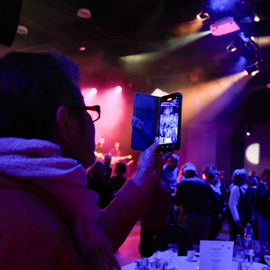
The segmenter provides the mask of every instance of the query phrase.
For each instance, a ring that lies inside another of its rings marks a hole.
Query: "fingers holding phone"
[[[162,155],[158,150],[159,145],[158,140],[157,138],[154,143],[144,151],[142,152],[140,156],[136,174],[135,175],[133,179],[133,180],[137,185],[141,187],[146,194],[148,194],[151,190],[156,181],[160,178],[162,171],[163,166],[164,164],[171,155],[174,152],[168,152]]]

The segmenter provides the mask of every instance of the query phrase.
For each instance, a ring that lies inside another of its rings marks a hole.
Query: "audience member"
[[[187,162],[183,164],[180,170],[179,176],[178,177],[178,181],[176,182],[180,183],[183,179],[184,181],[186,177],[185,178],[184,172],[186,167],[193,167],[193,169],[197,172],[196,168],[193,163],[189,162]],[[192,174],[194,173],[192,172],[191,172]],[[189,173],[188,171],[187,173]]]
[[[139,249],[140,253],[142,257],[150,257],[156,250],[156,237],[159,232],[168,225],[168,217],[171,210],[170,199],[170,192],[166,184],[161,180],[155,184],[150,194],[152,208],[150,212],[149,212],[142,218],[141,223],[141,227]]]
[[[132,180],[128,180],[109,205],[101,211],[97,206],[97,194],[86,187],[86,168],[93,164],[95,159],[95,128],[91,117],[85,110],[98,108],[85,106],[78,83],[79,72],[76,65],[63,55],[51,53],[28,53],[18,52],[6,54],[0,61],[0,217],[1,246],[0,251],[0,264],[2,269],[48,269],[53,270],[68,269],[73,270],[91,269],[100,270],[121,269],[113,254],[123,242],[138,219],[151,209],[148,196],[160,176],[164,162],[161,154],[157,152],[158,142],[154,143],[140,155],[137,171]]]
[[[209,239],[210,225],[212,212],[215,207],[215,203],[216,199],[213,191],[208,183],[202,179],[198,177],[198,174],[196,168],[192,163],[188,163],[183,166],[182,173],[184,178],[177,186],[176,196],[174,201],[175,205],[182,205],[183,211],[183,217],[182,224],[183,228],[187,230],[194,245],[199,245],[200,240],[205,240]]]
[[[248,181],[248,185],[249,189],[248,189],[250,193],[249,198],[253,200],[254,202],[251,204],[250,209],[250,215],[251,219],[250,221],[252,226],[253,232],[253,238],[257,240],[259,240],[259,235],[258,218],[258,214],[256,208],[256,201],[257,187],[259,180],[257,176],[253,172],[251,173],[253,174],[249,173]]]
[[[232,179],[233,183],[230,187],[229,194],[229,198],[227,212],[227,217],[229,225],[230,235],[230,240],[235,241],[237,234],[242,234],[244,228],[248,222],[251,222],[252,215],[251,211],[252,207],[255,203],[255,197],[253,192],[249,189],[247,184],[248,182],[248,173],[246,169],[237,169],[233,171]]]
[[[120,147],[120,143],[118,141],[114,143],[113,147],[110,151],[110,154],[114,157],[120,157],[121,155]]]
[[[169,219],[170,224],[174,224],[176,221],[176,210],[175,210],[173,202],[176,190],[177,183],[179,172],[178,166],[180,157],[176,154],[172,154],[170,158],[168,159],[167,164],[164,165],[163,168],[161,179],[167,185],[171,195],[171,210],[170,214]]]
[[[112,173],[111,162],[112,156],[108,154],[106,154],[104,158],[104,162],[106,166],[106,175],[105,177],[107,181],[110,179]]]
[[[114,177],[110,178],[109,182],[112,186],[115,193],[122,187],[127,180],[124,175],[126,171],[126,165],[124,163],[118,162],[116,165],[115,169],[115,173],[116,175]]]
[[[177,166],[178,166],[179,160],[179,156],[176,154],[172,154],[170,158],[168,159],[167,164],[166,163],[163,167],[163,170],[161,178],[165,183],[168,187],[171,193],[174,194],[176,190],[178,174],[179,174],[179,170]]]
[[[225,204],[223,200],[221,187],[221,183],[219,177],[218,172],[215,166],[206,166],[203,171],[203,175],[204,175],[206,181],[208,182],[212,189],[216,197],[216,211],[212,211],[209,239],[214,240],[215,240],[221,229],[223,224],[222,223],[223,211]]]
[[[114,190],[112,184],[109,183],[106,179],[106,166],[104,162],[99,160],[94,163],[94,164],[89,170],[87,174],[87,187],[97,192],[99,196],[98,199],[98,206],[102,209],[106,207],[110,203],[114,196]]]
[[[259,237],[260,243],[262,248],[267,247],[269,247],[269,242],[268,233],[270,225],[270,166],[265,168],[261,176],[260,183],[258,186],[256,196],[256,202],[255,207],[257,211],[258,223]]]

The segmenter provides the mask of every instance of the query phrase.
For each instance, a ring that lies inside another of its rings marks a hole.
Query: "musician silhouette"
[[[95,149],[95,153],[94,151],[96,158],[96,160],[101,160],[103,161],[104,159],[103,146],[105,142],[105,138],[104,137],[100,137],[99,142],[96,144]]]
[[[121,155],[120,146],[120,144],[117,140],[114,144],[113,148],[111,149],[110,154],[112,157],[111,164],[115,164],[126,159],[132,159],[132,155],[128,155],[124,156]]]

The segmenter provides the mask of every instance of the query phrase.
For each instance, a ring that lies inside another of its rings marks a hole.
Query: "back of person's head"
[[[265,183],[268,189],[270,189],[270,166],[269,166],[265,168],[262,174],[261,178]]]
[[[93,178],[104,178],[104,177],[106,174],[106,166],[104,162],[99,160],[95,162],[90,169],[88,173],[89,176]]]
[[[218,179],[218,172],[215,166],[207,166],[203,169],[203,173],[205,176],[207,181],[212,184],[216,184],[216,183]]]
[[[232,178],[233,182],[235,185],[239,185],[239,186],[247,183],[248,177],[248,171],[246,169],[242,168],[243,169],[236,169],[233,171]]]
[[[111,161],[112,157],[111,155],[107,154],[104,156],[105,161],[104,159],[104,161],[107,166],[110,166]]]
[[[124,163],[120,162],[118,162],[115,169],[115,173],[118,175],[123,175],[126,171],[126,165]]]
[[[172,154],[168,160],[168,165],[173,169],[177,167],[180,159],[178,155],[176,154]]]
[[[253,175],[251,176],[249,176],[248,181],[248,185],[252,187],[253,187],[257,186],[258,182],[258,177]]]
[[[182,174],[185,178],[189,178],[196,177],[198,175],[197,170],[194,164],[189,162],[188,162],[184,164],[181,169],[182,170]]]
[[[82,105],[82,96],[78,84],[79,71],[76,65],[67,57],[61,54],[49,53],[35,53],[13,52],[5,55],[0,61],[0,137],[12,137],[33,138],[46,139],[51,140],[52,136],[52,128],[56,120],[56,112],[59,106],[64,105],[68,107]],[[83,112],[76,112],[77,114]]]

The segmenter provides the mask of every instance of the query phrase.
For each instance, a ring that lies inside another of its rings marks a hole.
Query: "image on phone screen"
[[[158,135],[159,139],[159,145],[170,144],[172,144],[177,143],[178,137],[179,127],[178,129],[179,119],[179,100],[177,97],[176,99],[168,98],[168,100],[166,101],[161,102],[160,107],[159,133]]]

